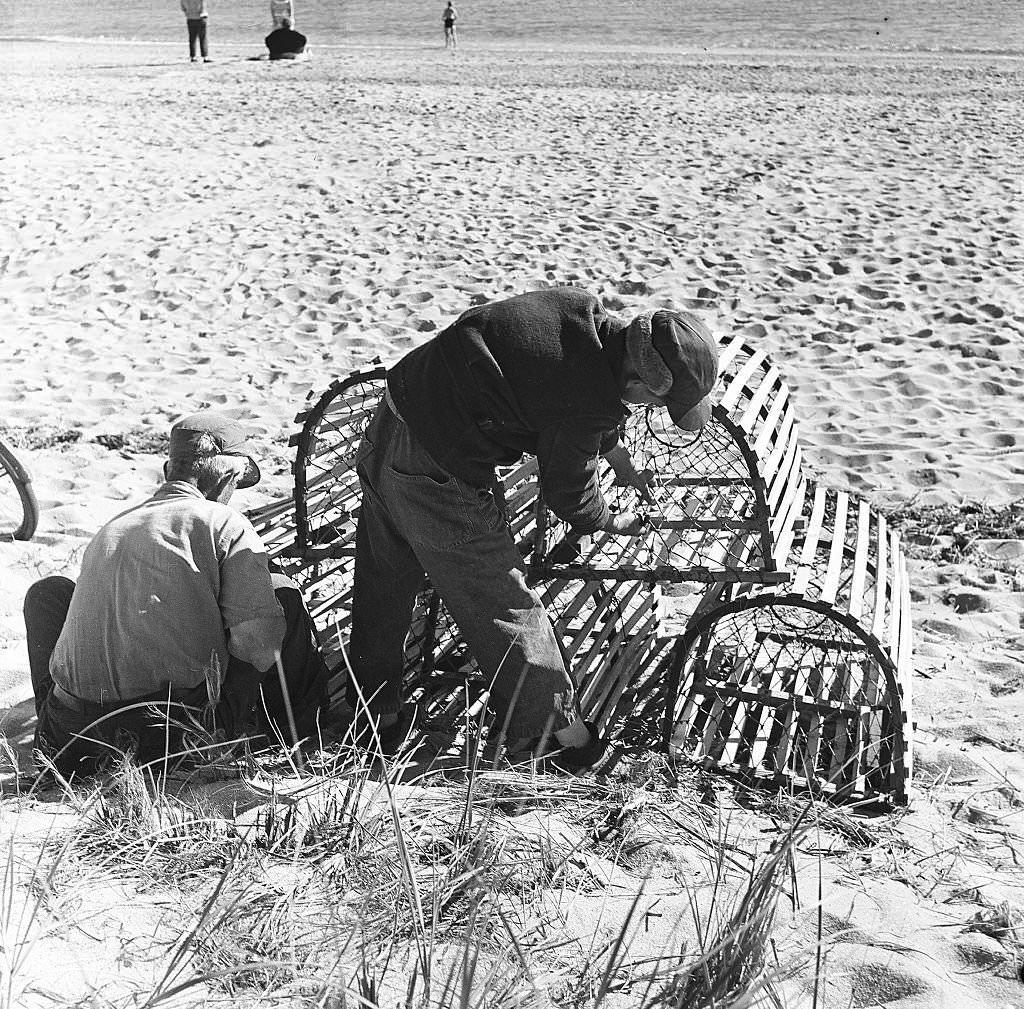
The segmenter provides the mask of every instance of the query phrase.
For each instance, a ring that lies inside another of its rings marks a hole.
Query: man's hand
[[[618,445],[603,455],[615,474],[615,485],[620,486],[630,486],[637,490],[643,500],[652,505],[654,501],[650,488],[654,475],[651,470],[637,471],[626,449],[622,445]]]
[[[283,613],[278,617],[258,618],[237,624],[230,628],[228,634],[228,651],[234,656],[250,664],[262,673],[270,669],[275,661],[275,653],[280,651],[286,629],[285,617]]]
[[[636,536],[641,534],[647,527],[646,520],[630,512],[612,513],[608,522],[603,526],[604,531],[619,535]]]

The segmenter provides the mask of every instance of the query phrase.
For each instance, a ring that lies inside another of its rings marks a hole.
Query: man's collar
[[[164,497],[175,496],[190,496],[205,500],[205,495],[193,484],[187,481],[175,480],[173,481],[165,481],[157,491],[154,496]]]

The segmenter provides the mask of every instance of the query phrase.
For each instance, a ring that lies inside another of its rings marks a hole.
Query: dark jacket
[[[277,29],[266,36],[265,41],[271,59],[279,58],[282,54],[299,53],[304,51],[307,40],[306,36],[292,29],[286,29],[282,27]]]
[[[627,415],[620,398],[619,377],[624,349],[624,324],[608,315],[594,296],[575,288],[554,288],[472,308],[432,340],[410,352],[388,372],[388,386],[396,408],[415,437],[442,468],[479,487],[491,486],[495,465],[514,463],[524,451],[537,455],[542,493],[551,510],[581,533],[596,531],[608,521],[609,511],[597,483],[597,456],[618,444],[617,428]]]

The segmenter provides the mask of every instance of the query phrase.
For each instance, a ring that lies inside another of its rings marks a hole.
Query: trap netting
[[[650,473],[650,503],[634,488],[618,485],[611,468],[601,462],[601,490],[612,511],[629,512],[642,517],[644,529],[633,538],[602,532],[575,538],[568,526],[541,503],[538,510],[537,534],[532,567],[542,575],[674,581],[709,580],[759,572],[771,566],[768,512],[762,482],[751,454],[741,443],[741,436],[724,411],[716,407],[708,424],[697,434],[675,428],[666,408],[651,406],[634,410],[619,436],[637,471]]]
[[[877,798],[905,802],[909,762],[905,746],[903,700],[890,660],[862,629],[837,614],[799,597],[783,596],[737,600],[696,620],[683,638],[676,682],[669,688],[670,748],[707,766],[778,784],[793,784],[841,799]]]

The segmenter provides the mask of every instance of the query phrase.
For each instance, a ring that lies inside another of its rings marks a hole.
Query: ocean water
[[[458,0],[460,44],[559,47],[645,47],[687,50],[875,50],[885,52],[973,52],[1024,55],[1024,0]],[[0,39],[53,38],[180,43],[185,28],[177,0],[0,0]],[[294,0],[297,24],[315,46],[377,45],[438,46],[442,40],[440,15],[444,0]],[[269,26],[269,0],[208,0],[211,44],[259,45]]]

